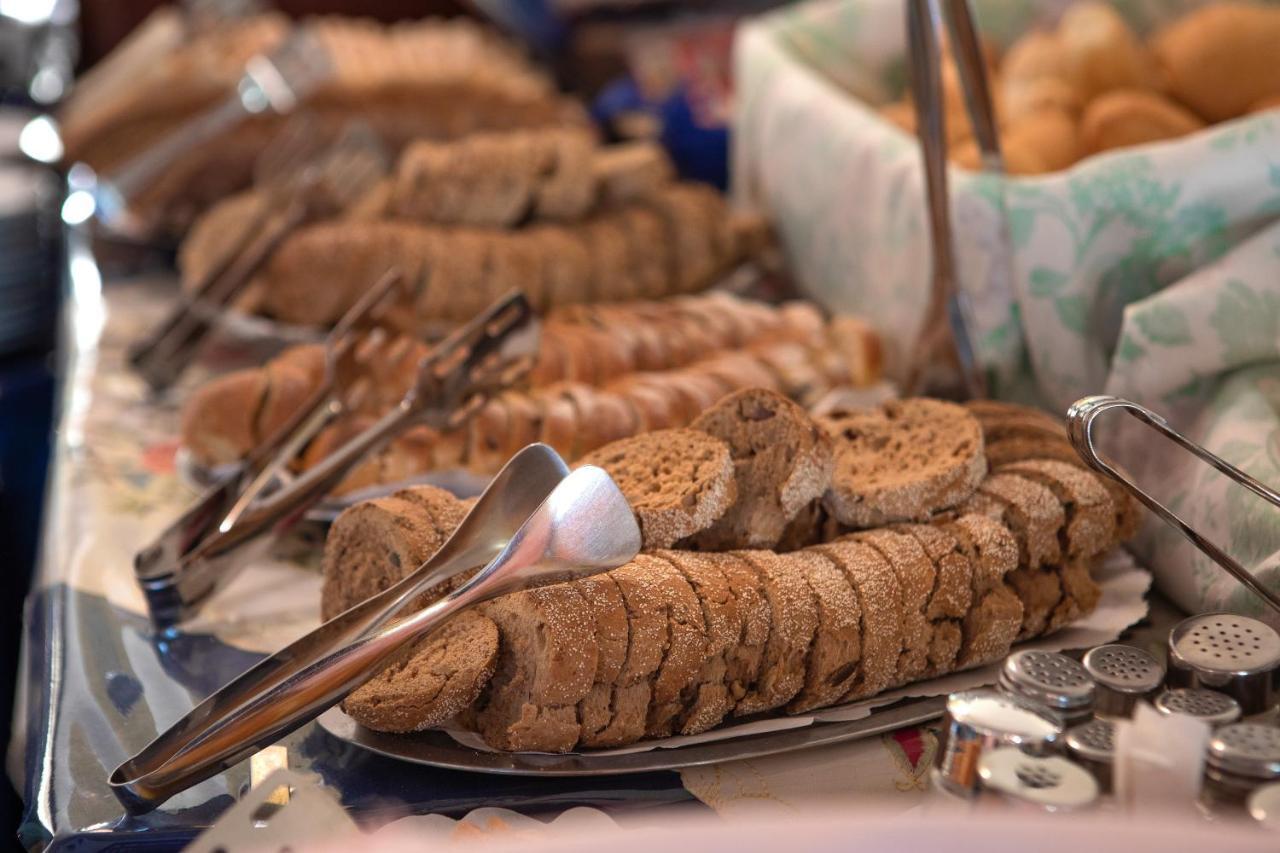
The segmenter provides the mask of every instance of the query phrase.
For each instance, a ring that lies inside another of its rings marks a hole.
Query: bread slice
[[[1048,436],[1039,437],[1008,437],[986,442],[986,449],[989,466],[993,470],[1009,463],[1040,458],[1053,459],[1081,467],[1082,462],[1078,454],[1067,439]]]
[[[699,431],[684,428],[653,431],[611,443],[582,457],[581,464],[598,466],[610,474],[628,500],[639,521],[644,547],[648,549],[667,548],[679,540],[708,528],[733,504],[737,491],[729,449],[725,443]]]
[[[836,413],[819,421],[835,444],[835,463],[831,485],[824,499],[830,513],[842,523],[854,527],[870,527],[894,522],[927,520],[932,513],[956,505],[972,493],[986,472],[982,433],[976,420],[958,405],[930,399],[890,401],[878,409]]]
[[[747,389],[725,397],[696,420],[691,426],[729,444],[738,491],[736,500],[711,528],[691,538],[692,543],[701,550],[726,550],[738,547],[771,547],[779,541],[788,523],[825,490],[830,477],[832,457],[830,443],[801,407],[775,392],[762,389]]]
[[[682,574],[666,560],[647,554],[639,554],[633,563],[647,573],[663,602],[667,623],[666,641],[662,659],[652,682],[652,692],[644,733],[650,737],[662,737],[672,734],[676,718],[682,710],[681,697],[694,683],[698,673],[706,661],[706,629],[700,604],[692,588]]]
[[[587,615],[589,607],[573,584],[557,584],[508,595],[482,606],[482,612],[496,623],[500,636],[500,652],[495,671],[477,707],[476,723],[487,744],[499,750],[561,752],[572,750],[582,734],[577,704],[587,696],[593,685],[598,659],[594,620]]]
[[[962,646],[957,657],[956,672],[998,661],[1007,656],[1018,634],[1022,622],[1023,606],[1018,597],[1007,584],[1003,584],[985,593],[962,622]]]
[[[681,696],[682,709],[674,723],[673,729],[682,734],[697,734],[718,725],[734,705],[726,682],[727,674],[726,655],[741,642],[743,629],[742,618],[727,578],[717,562],[709,556],[686,551],[662,550],[653,554],[672,564],[688,581],[701,605],[707,638],[705,660],[694,680]]]
[[[1017,536],[1020,552],[1020,564],[1032,568],[1045,564],[1054,564],[1062,558],[1059,536],[1065,525],[1065,511],[1051,491],[1040,484],[1014,474],[998,473],[987,477],[979,486],[978,494],[971,498],[960,508],[962,512],[975,512],[985,514],[1002,522]]]
[[[1003,524],[983,515],[963,514],[940,525],[941,529],[954,538],[961,551],[969,560],[972,567],[973,593],[977,597],[1001,585],[1007,574],[1017,568],[1019,563],[1018,545],[1014,536]]]
[[[960,553],[959,545],[951,535],[934,525],[907,524],[894,527],[895,531],[914,537],[932,561],[936,569],[935,584],[925,614],[932,628],[928,657],[929,664],[925,674],[936,675],[953,670],[962,641],[961,621],[968,612],[973,602],[972,568],[967,557]]]
[[[849,692],[858,676],[861,656],[861,615],[857,599],[844,572],[828,558],[816,551],[798,551],[786,557],[798,565],[813,594],[817,608],[818,624],[807,658],[804,686],[800,692],[787,706],[787,712],[795,714],[835,704]]]
[[[853,534],[853,538],[875,549],[890,565],[897,574],[901,596],[903,650],[898,662],[895,684],[906,684],[916,680],[926,671],[928,664],[928,652],[932,638],[932,625],[926,617],[929,597],[936,581],[936,569],[921,545],[914,538],[886,529],[876,529]]]
[[[954,537],[961,551],[968,559],[972,569],[974,604],[961,622],[962,644],[955,663],[957,671],[989,663],[1007,654],[1021,629],[1024,608],[1018,597],[1005,582],[1006,576],[1018,567],[1018,544],[1012,533],[1001,523],[982,515],[966,514],[940,526],[944,531]]]
[[[1090,557],[1105,551],[1115,543],[1116,511],[1111,499],[1097,476],[1076,466],[1050,459],[1033,459],[1006,465],[1001,471],[1015,474],[1036,482],[1049,489],[1063,506],[1066,516],[1061,546],[1062,553],[1070,557]]]
[[[1020,404],[995,400],[986,399],[965,401],[964,407],[979,420],[985,430],[988,425],[997,425],[1003,421],[1020,418],[1026,421],[1034,421],[1044,426],[1047,430],[1055,432],[1063,428],[1062,420],[1040,409]]]
[[[595,619],[595,637],[598,649],[596,669],[591,690],[578,704],[578,715],[581,725],[580,743],[588,747],[600,746],[602,736],[614,719],[614,690],[625,663],[629,635],[628,616],[619,586],[606,572],[574,582]]]
[[[818,625],[818,615],[813,593],[804,578],[801,560],[793,555],[779,555],[771,551],[752,550],[733,553],[749,563],[760,573],[771,616],[771,630],[766,646],[760,675],[753,689],[738,702],[734,710],[735,717],[772,710],[786,704],[800,692],[805,683],[807,655]]]
[[[438,630],[412,645],[408,652],[351,693],[343,702],[343,710],[363,726],[378,731],[399,733],[420,731],[441,725],[472,705],[494,672],[499,644],[498,630],[493,621],[475,611],[463,611]]]
[[[1076,558],[1067,561],[1058,569],[1063,591],[1063,601],[1050,617],[1048,629],[1051,632],[1091,614],[1096,608],[1103,592],[1092,575],[1092,560],[1085,558]]]
[[[1038,637],[1047,633],[1050,618],[1055,610],[1062,604],[1063,596],[1060,576],[1056,566],[1044,565],[1035,568],[1021,566],[1007,576],[1006,581],[1022,603],[1023,615],[1017,639],[1024,640]]]
[[[723,573],[735,602],[742,625],[741,640],[726,652],[726,683],[732,708],[753,689],[760,676],[763,666],[765,649],[772,630],[772,617],[769,601],[765,593],[761,575],[751,564],[731,553],[714,553],[704,555],[704,559],[719,567]]]
[[[327,620],[393,585],[436,552],[443,541],[433,521],[420,507],[401,498],[387,497],[362,502],[345,510],[334,522],[326,541],[322,563],[321,618]]]
[[[861,616],[861,664],[845,700],[863,699],[880,693],[894,681],[904,645],[902,632],[901,593],[897,576],[886,560],[874,549],[853,539],[846,539],[815,547],[815,551],[827,557],[843,571],[855,594]]]

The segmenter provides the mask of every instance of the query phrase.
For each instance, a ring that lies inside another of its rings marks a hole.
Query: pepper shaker
[[[1238,702],[1230,696],[1210,690],[1190,688],[1177,688],[1165,692],[1156,698],[1154,705],[1159,712],[1166,715],[1177,713],[1199,718],[1214,728],[1237,722],[1241,716],[1241,710]]]
[[[1003,691],[1051,710],[1061,715],[1065,724],[1070,725],[1087,720],[1093,711],[1096,685],[1081,664],[1073,659],[1058,653],[1035,650],[1023,650],[1010,655],[1006,660],[998,680],[998,687]]]
[[[1116,729],[1113,721],[1103,718],[1097,718],[1068,730],[1065,736],[1065,742],[1070,757],[1082,767],[1093,775],[1102,793],[1110,793],[1112,788]]]
[[[1237,723],[1219,729],[1209,743],[1202,796],[1204,804],[1212,813],[1226,813],[1243,808],[1250,795],[1257,789],[1270,783],[1280,782],[1280,729],[1252,723]]]
[[[1055,749],[1062,735],[1064,726],[1061,715],[1020,697],[986,689],[977,689],[951,694],[947,702],[942,743],[934,776],[936,783],[947,792],[962,796],[972,796],[976,791],[979,783],[977,770],[980,758],[985,752],[1002,747],[1012,747],[1030,754],[1046,754]]]
[[[981,783],[979,805],[998,804],[1002,806],[1052,812],[1078,811],[1092,806],[1099,796],[1099,785],[1088,771],[1060,756],[1030,756],[1014,748],[1001,748],[984,753],[980,761],[978,773]]]
[[[1280,667],[1280,634],[1263,622],[1248,617],[1226,613],[1211,613],[1185,619],[1174,627],[1169,637],[1169,667],[1168,682],[1171,687],[1203,687],[1227,694],[1237,700],[1245,717],[1268,711],[1274,699],[1276,670]]]
[[[1109,644],[1093,648],[1083,657],[1082,666],[1096,684],[1094,707],[1095,713],[1100,716],[1127,718],[1132,715],[1133,708],[1136,703],[1153,695],[1164,681],[1165,668],[1157,659],[1144,650],[1120,644]]]

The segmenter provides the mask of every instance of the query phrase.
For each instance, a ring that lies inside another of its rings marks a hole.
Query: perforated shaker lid
[[[1170,660],[1180,662],[1193,669],[1225,675],[1246,675],[1269,671],[1280,665],[1280,634],[1263,622],[1249,617],[1226,613],[1211,613],[1188,618],[1174,627],[1169,638]]]
[[[1211,767],[1230,774],[1265,780],[1280,779],[1280,729],[1253,723],[1236,723],[1217,730],[1209,744],[1207,762]]]
[[[979,761],[978,773],[983,789],[992,791],[1051,810],[1074,810],[1091,805],[1098,797],[1099,789],[1095,778],[1080,766],[1058,756],[1038,757],[1028,755],[1015,748],[1007,747],[985,752]]]
[[[1024,650],[1010,655],[1006,660],[1000,676],[1000,686],[1010,692],[1068,715],[1092,707],[1095,694],[1095,683],[1080,663],[1062,654],[1037,650]]]
[[[1165,668],[1155,657],[1142,649],[1120,644],[1108,644],[1091,649],[1082,659],[1082,666],[1098,685],[1119,693],[1134,694],[1146,694],[1158,689],[1164,680]]]
[[[1154,703],[1157,710],[1166,715],[1177,713],[1199,718],[1213,725],[1223,725],[1237,721],[1241,715],[1240,705],[1235,699],[1225,694],[1210,690],[1193,688],[1177,688],[1166,692],[1157,697]]]
[[[1111,763],[1114,757],[1116,726],[1111,720],[1099,718],[1075,727],[1067,731],[1065,741],[1068,749],[1073,756],[1084,760]]]

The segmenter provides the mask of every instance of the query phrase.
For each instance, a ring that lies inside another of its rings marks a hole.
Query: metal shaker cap
[[[1249,797],[1247,803],[1248,812],[1258,824],[1267,829],[1280,832],[1280,781],[1257,788]]]
[[[1060,715],[1017,696],[1005,695],[993,691],[977,689],[954,693],[949,696],[946,708],[951,721],[981,735],[999,738],[1005,743],[1020,745],[1054,744],[1058,741],[1063,730],[1063,722]]]
[[[1249,617],[1226,613],[1211,613],[1185,619],[1173,628],[1169,638],[1170,665],[1176,664],[1207,675],[1219,675],[1224,678],[1268,672],[1280,665],[1280,634],[1263,622]]]
[[[1077,726],[1067,731],[1065,741],[1068,749],[1072,756],[1082,760],[1107,763],[1111,763],[1114,757],[1116,728],[1112,721],[1099,718]]]
[[[1166,715],[1181,714],[1198,718],[1211,725],[1218,726],[1236,722],[1241,716],[1240,704],[1232,697],[1210,690],[1191,688],[1177,688],[1163,693],[1155,699],[1154,705],[1159,712]]]
[[[1208,766],[1224,773],[1262,780],[1280,779],[1280,729],[1254,723],[1237,723],[1217,730],[1209,743],[1207,761]]]
[[[1014,748],[1001,748],[985,753],[980,760],[978,772],[983,790],[998,793],[1008,798],[1051,811],[1067,811],[1087,807],[1095,802],[1099,793],[1099,786],[1093,776],[1081,767],[1059,756],[1040,757],[1027,755]]]
[[[1014,653],[1007,658],[999,678],[1001,689],[1058,712],[1068,721],[1087,716],[1094,704],[1095,684],[1081,664],[1062,654],[1036,650],[1025,650]]]
[[[1164,666],[1154,657],[1144,650],[1130,646],[1117,644],[1109,644],[1093,648],[1083,657],[1082,666],[1099,687],[1121,693],[1140,695],[1152,692],[1161,686],[1165,673]]]

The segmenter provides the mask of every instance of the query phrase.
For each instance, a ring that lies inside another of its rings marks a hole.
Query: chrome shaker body
[[[1163,693],[1154,700],[1154,707],[1162,714],[1182,714],[1200,719],[1213,727],[1217,727],[1237,722],[1241,716],[1240,704],[1232,697],[1211,690],[1192,688],[1176,688]]]
[[[1062,812],[1078,811],[1093,806],[1099,795],[1099,786],[1093,776],[1083,768],[1060,756],[1030,756],[1015,748],[1001,748],[984,753],[979,764],[980,792],[979,807],[992,806],[1035,811]]]
[[[1241,810],[1253,792],[1263,786],[1280,781],[1280,729],[1253,723],[1238,723],[1218,729],[1209,743],[1202,796],[1204,805],[1215,813]]]
[[[1060,714],[1066,726],[1087,720],[1093,712],[1096,686],[1081,664],[1073,659],[1059,653],[1034,650],[1023,650],[1012,654],[1006,659],[998,681],[998,689]]]
[[[1115,725],[1110,719],[1097,718],[1068,730],[1065,735],[1065,743],[1069,756],[1092,775],[1103,793],[1112,791],[1116,729]]]
[[[1201,687],[1227,694],[1237,701],[1245,717],[1267,711],[1275,701],[1277,672],[1280,668],[1280,634],[1263,622],[1244,616],[1226,613],[1212,613],[1187,618],[1174,627],[1169,637],[1168,684],[1172,687]]]
[[[1136,702],[1153,696],[1164,682],[1165,666],[1153,656],[1140,648],[1117,644],[1109,644],[1092,648],[1083,658],[1081,664],[1096,686],[1095,692],[1094,713],[1100,716],[1126,718],[1131,716]]]
[[[1024,698],[987,689],[977,689],[952,694],[948,699],[944,721],[943,744],[939,751],[935,779],[938,785],[950,793],[971,796],[978,788],[978,764],[984,752],[1003,747],[1012,747],[1028,754],[1045,754],[1054,750],[1062,737],[1064,726],[1061,716]]]

